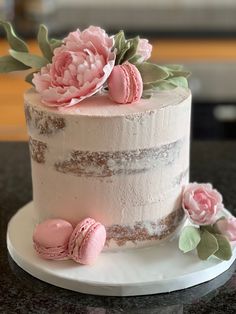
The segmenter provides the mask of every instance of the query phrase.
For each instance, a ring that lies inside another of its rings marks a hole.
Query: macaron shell
[[[104,246],[106,238],[106,231],[105,227],[101,224],[99,223],[95,223],[88,231],[84,238],[84,239],[81,244],[78,254],[77,262],[81,263],[82,264],[93,264],[102,250]]]
[[[137,67],[130,63],[126,63],[125,65],[124,63],[124,67],[128,73],[128,74],[130,78],[130,87],[129,94],[128,103],[131,103],[139,101],[142,95],[143,89],[143,84],[141,75],[137,68]]]
[[[127,99],[127,91],[129,84],[127,80],[127,77],[125,73],[122,69],[121,66],[115,66],[108,80],[108,84],[109,94],[111,98],[111,99],[120,104],[125,103],[125,99]]]
[[[44,259],[59,260],[64,260],[69,258],[68,255],[68,248],[67,246],[54,248],[45,248],[35,243],[34,244],[34,248],[36,252],[40,257]]]
[[[87,232],[91,226],[95,224],[95,220],[91,218],[85,218],[85,219],[78,223],[70,237],[69,242],[68,248],[70,257],[75,260],[77,259],[79,249],[82,242]]]
[[[51,248],[62,246],[66,244],[68,244],[69,239],[73,231],[73,226],[68,222],[64,220],[60,219],[48,219],[41,223],[36,226],[33,235],[33,241],[44,247]]]
[[[41,258],[58,260],[59,259],[66,259],[68,256],[68,245],[69,239],[73,231],[73,226],[68,222],[64,220],[58,219],[49,219],[37,225],[34,231],[33,236],[33,240],[34,248],[36,252]]]
[[[136,66],[127,62],[123,64],[115,66],[108,80],[108,84],[109,94],[112,100],[118,103],[122,104],[131,103],[139,101],[142,95],[143,89],[143,84],[141,75]]]

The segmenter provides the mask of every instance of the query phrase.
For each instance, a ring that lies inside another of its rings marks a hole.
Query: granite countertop
[[[77,293],[52,286],[34,278],[18,267],[7,253],[5,236],[8,221],[17,210],[32,199],[32,193],[29,156],[27,143],[11,142],[0,142],[0,268],[1,272],[0,279],[0,313],[80,313],[103,314],[130,313],[141,314],[164,313],[236,313],[236,261],[228,271],[211,281],[185,290],[164,294],[134,297],[105,297],[88,295]],[[210,182],[223,194],[225,206],[236,215],[236,142],[193,142],[191,150],[191,181]]]

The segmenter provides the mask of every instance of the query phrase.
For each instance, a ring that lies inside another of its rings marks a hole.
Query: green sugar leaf
[[[170,74],[171,77],[181,77],[188,78],[191,74],[191,72],[187,71],[171,71]]]
[[[168,73],[159,66],[155,64],[147,62],[140,63],[142,64],[137,65],[137,67],[141,74],[142,78],[144,84],[154,83],[158,81],[161,81],[167,78],[168,77]]]
[[[139,41],[139,36],[138,36],[134,38],[127,41],[130,43],[130,47],[125,54],[123,58],[122,62],[128,61],[134,57],[135,57],[135,56],[137,49]]]
[[[17,51],[24,52],[28,52],[28,48],[25,42],[18,37],[17,37],[13,28],[11,24],[11,23],[4,21],[0,20],[0,25],[2,25],[6,33],[7,37],[7,39],[11,48]]]
[[[14,71],[19,71],[29,69],[29,67],[22,63],[16,60],[12,57],[8,55],[6,56],[0,57],[0,73],[6,73]]]
[[[205,226],[201,226],[200,229],[202,231],[206,230],[211,233],[214,234],[216,233],[216,231],[213,226],[214,225],[203,225]]]
[[[163,66],[161,66],[163,69],[169,73],[169,77],[183,77],[188,78],[191,74],[191,72],[183,70],[182,67],[183,66],[173,65],[174,66],[170,65],[165,66],[167,65]]]
[[[120,52],[124,47],[126,43],[125,34],[124,36],[124,31],[122,30],[118,32],[114,37],[115,41],[114,48],[118,49],[117,50],[117,54],[121,53]]]
[[[139,59],[140,61],[141,56],[136,54],[131,58],[130,57],[129,62],[135,65],[136,63],[140,64]]]
[[[58,39],[53,38],[49,40],[49,43],[52,51],[56,48],[61,46],[63,43],[63,41]]]
[[[206,230],[203,230],[201,233],[201,239],[197,247],[197,250],[199,258],[203,260],[207,260],[210,256],[216,253],[219,248],[218,243],[218,242],[215,236]]]
[[[170,90],[176,88],[176,85],[175,85],[171,83],[167,80],[161,80],[163,81],[159,81],[152,83],[145,84],[143,85],[143,89],[144,91],[148,90],[157,91]]]
[[[214,254],[217,257],[222,260],[228,260],[230,259],[232,255],[232,251],[230,243],[226,237],[222,235],[218,234],[214,234],[217,240],[219,248],[218,249]]]
[[[179,238],[179,249],[185,253],[186,253],[196,248],[199,243],[201,239],[199,229],[192,226],[186,226],[182,231]]]
[[[24,52],[19,52],[11,49],[10,48],[9,53],[13,58],[30,67],[33,68],[39,69],[47,64],[48,64],[48,60],[43,57]]]
[[[32,72],[30,73],[25,77],[25,81],[28,83],[29,83],[34,86],[33,81],[32,83],[33,76],[34,78],[34,73],[38,73],[36,72]]]
[[[174,77],[168,78],[168,80],[167,81],[172,84],[176,86],[177,87],[181,87],[187,89],[188,87],[188,82],[186,78],[181,76],[177,76],[179,77]]]
[[[52,61],[53,53],[53,51],[49,42],[48,37],[48,30],[46,26],[42,24],[39,27],[39,29],[37,37],[38,42],[40,49],[42,52],[45,58],[50,62]]]
[[[169,71],[182,71],[183,67],[183,65],[171,64],[169,65],[165,65],[166,69],[167,67]]]
[[[116,59],[116,64],[122,64],[124,60],[124,57],[126,53],[130,48],[130,42],[126,42],[126,43],[122,50],[119,51],[121,52],[117,54]]]

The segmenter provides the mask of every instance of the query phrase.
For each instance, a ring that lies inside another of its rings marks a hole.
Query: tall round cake
[[[87,98],[77,105],[64,109],[50,108],[41,103],[39,94],[33,89],[25,93],[25,110],[30,139],[30,148],[32,165],[33,197],[35,211],[38,222],[48,218],[62,218],[74,224],[86,217],[92,217],[105,225],[107,233],[106,248],[148,245],[165,238],[174,232],[183,220],[184,215],[181,204],[182,187],[188,183],[189,175],[189,150],[191,95],[189,89],[177,88],[168,91],[158,92],[148,99],[142,99],[134,104],[115,105],[106,94],[100,94]]]

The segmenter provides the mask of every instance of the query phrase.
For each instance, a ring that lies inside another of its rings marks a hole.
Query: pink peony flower
[[[200,225],[205,225],[214,223],[216,217],[215,217],[218,212],[223,209],[222,198],[221,194],[217,190],[213,189],[211,184],[206,184],[190,183],[185,189],[183,194],[182,205],[188,217],[192,223]]]
[[[231,241],[236,241],[236,218],[234,217],[226,219],[221,219],[217,221],[216,226],[216,227],[220,233],[224,235]]]
[[[33,82],[37,91],[39,92],[44,103],[49,106],[71,106],[80,102],[84,99],[91,96],[100,90],[112,71],[115,61],[115,53],[111,51],[114,44],[114,39],[108,36],[104,30],[98,27],[92,26],[81,32],[78,30],[69,34],[64,40],[64,44],[54,50],[54,55],[51,63],[41,69],[39,73],[34,74]]]
[[[152,50],[152,46],[148,41],[147,39],[140,38],[139,41],[136,53],[136,54],[141,57],[138,60],[140,63],[145,61],[150,58]]]

